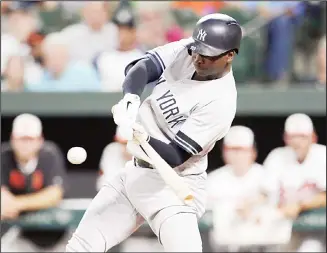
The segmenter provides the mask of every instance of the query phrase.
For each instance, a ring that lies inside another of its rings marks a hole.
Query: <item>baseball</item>
[[[81,164],[85,161],[87,157],[87,153],[85,149],[81,147],[73,147],[68,151],[67,156],[68,161],[72,164]]]

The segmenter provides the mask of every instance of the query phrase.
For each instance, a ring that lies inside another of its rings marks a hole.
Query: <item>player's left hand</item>
[[[148,142],[150,138],[150,137],[141,124],[137,123],[135,123],[132,128],[133,130],[133,140],[139,144],[141,144],[143,142]]]
[[[127,129],[132,127],[136,120],[140,104],[140,97],[137,95],[127,93],[129,94],[125,94],[124,98],[117,104],[112,107],[112,111],[114,120],[117,125],[123,127]]]

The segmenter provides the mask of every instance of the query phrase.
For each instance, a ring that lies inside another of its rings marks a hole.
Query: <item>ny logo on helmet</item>
[[[203,29],[200,29],[198,33],[197,38],[198,39],[202,41],[205,41],[205,36],[206,38],[207,34]]]

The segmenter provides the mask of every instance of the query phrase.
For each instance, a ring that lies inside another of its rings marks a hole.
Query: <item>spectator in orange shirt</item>
[[[173,1],[172,6],[173,8],[178,9],[190,9],[195,13],[200,16],[206,15],[212,13],[219,11],[221,8],[225,6],[225,2],[223,1]]]

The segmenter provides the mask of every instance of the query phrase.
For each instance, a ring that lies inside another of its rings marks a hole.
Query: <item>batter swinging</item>
[[[237,21],[225,14],[210,14],[200,19],[197,23],[192,37],[158,47],[146,53],[144,57],[129,64],[126,68],[126,77],[123,84],[124,98],[114,107],[113,116],[116,124],[125,128],[124,134],[130,141],[130,151],[134,157],[121,171],[118,175],[105,184],[90,205],[67,246],[67,252],[106,252],[129,236],[146,220],[167,252],[202,252],[202,244],[198,226],[198,219],[204,214],[206,197],[205,189],[207,162],[207,156],[217,141],[223,138],[229,130],[235,116],[237,95],[231,64],[235,55],[239,49],[242,36],[241,28]],[[195,198],[192,205],[185,205],[165,183],[156,170],[152,167],[148,157],[133,138],[133,129],[157,151],[159,155],[181,175],[192,191]],[[140,106],[140,97],[146,85],[152,82],[157,82],[153,92]]]

